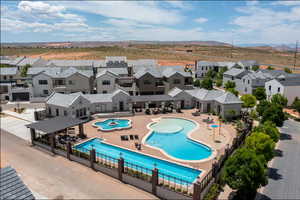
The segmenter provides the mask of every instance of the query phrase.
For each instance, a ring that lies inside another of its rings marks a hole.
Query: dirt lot
[[[54,48],[50,47],[46,48],[29,48],[21,47],[17,48],[13,47],[8,48],[6,47],[1,48],[1,55],[11,55],[35,57],[41,57],[45,59],[103,59],[107,56],[127,56],[128,59],[157,59],[161,65],[177,65],[194,64],[194,60],[222,61],[256,60],[261,63],[288,66],[293,66],[294,62],[294,52],[287,52],[277,51],[272,49],[248,48],[234,47],[233,49],[228,46],[211,46],[189,45],[167,45],[157,44],[141,45],[135,44],[137,45],[130,45],[126,47],[120,46],[105,46],[86,48]],[[298,56],[297,65],[300,69],[300,56]]]

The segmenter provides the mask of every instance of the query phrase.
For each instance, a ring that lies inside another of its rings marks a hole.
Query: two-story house
[[[222,68],[232,69],[231,68],[236,64],[233,62],[218,62],[200,61],[195,61],[195,78],[200,79],[204,78],[209,70],[212,70],[216,72],[220,72]]]

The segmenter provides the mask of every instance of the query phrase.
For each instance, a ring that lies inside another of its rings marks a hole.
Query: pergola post
[[[84,130],[83,125],[84,124],[79,124],[79,137],[81,138],[85,138]]]
[[[50,139],[51,151],[54,155],[55,153],[55,133],[51,133],[50,135]]]
[[[30,129],[31,137],[31,141],[32,147],[34,144],[35,139],[36,141],[36,134],[35,129],[31,128]]]
[[[152,194],[156,195],[157,191],[157,187],[159,180],[158,169],[156,168],[155,167],[152,171]]]
[[[192,199],[195,200],[200,200],[201,196],[201,185],[198,183],[194,183],[193,186],[193,195]]]
[[[67,142],[67,157],[70,161],[71,160],[71,156],[70,156],[72,153],[72,147],[71,142]]]

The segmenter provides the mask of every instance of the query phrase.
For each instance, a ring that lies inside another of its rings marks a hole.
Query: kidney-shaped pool
[[[196,161],[206,159],[212,155],[213,151],[210,147],[200,143],[192,140],[188,138],[188,134],[196,128],[197,124],[193,121],[181,118],[162,118],[157,122],[155,122],[149,125],[149,127],[152,131],[145,140],[145,144],[153,147],[161,149],[163,151],[168,155],[176,159],[187,161]]]

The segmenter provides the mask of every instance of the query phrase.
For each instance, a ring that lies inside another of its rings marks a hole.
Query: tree
[[[271,99],[271,103],[280,105],[284,107],[286,107],[288,102],[287,98],[280,94],[277,94],[273,95]]]
[[[260,156],[257,156],[254,150],[245,148],[242,148],[238,150],[226,161],[222,177],[225,183],[227,183],[232,189],[236,189],[237,193],[240,198],[238,199],[252,199],[255,194],[258,188],[267,184],[267,175],[265,166],[264,157]]]
[[[253,93],[253,94],[256,98],[256,99],[260,101],[261,100],[266,99],[266,95],[265,88],[261,87],[259,87],[255,89]]]
[[[258,112],[256,110],[252,110],[250,113],[250,117],[254,120],[258,120]]]
[[[238,97],[239,93],[238,91],[233,88],[228,88],[226,91],[233,93],[234,95]]]
[[[209,78],[214,79],[216,75],[216,72],[214,70],[210,69],[209,69],[206,74],[206,77]]]
[[[286,67],[285,66],[284,71],[287,73],[292,73],[292,70],[290,68]]]
[[[277,125],[270,121],[265,121],[264,123],[259,125],[260,126],[255,127],[253,131],[256,132],[262,132],[268,135],[269,135],[269,136],[274,142],[278,142],[280,137],[280,133],[276,126]]]
[[[296,111],[300,113],[300,99],[299,101],[298,97],[296,97],[291,106],[292,106],[292,108],[296,110]]]
[[[223,75],[228,69],[228,67],[223,67],[223,69],[222,67],[218,73],[217,72],[216,78],[219,79],[223,79]]]
[[[200,87],[201,83],[202,82],[198,79],[196,79],[193,84],[195,87]]]
[[[222,79],[217,79],[216,81],[216,85],[217,87],[221,87],[222,85]]]
[[[208,90],[212,90],[213,88],[213,82],[211,78],[206,78],[201,82],[200,87]]]
[[[271,66],[267,66],[269,67],[266,69],[270,70],[274,70],[275,69]]]
[[[246,148],[251,149],[255,151],[256,155],[262,155],[265,159],[265,161],[269,161],[274,157],[274,153],[275,143],[271,138],[270,136],[262,132],[253,132],[250,136],[246,138],[245,145]]]
[[[26,77],[27,75],[27,73],[28,69],[32,66],[28,64],[27,64],[23,67],[22,67],[21,71],[21,75],[22,77]]]
[[[267,107],[269,107],[271,103],[266,100],[261,100],[258,105],[257,104],[256,110],[261,117],[263,113],[265,111]]]
[[[276,124],[276,126],[282,127],[280,126],[282,126],[285,119],[285,115],[283,111],[283,107],[281,105],[277,104],[271,103],[264,111],[262,115],[262,117],[261,121],[263,122],[270,121]]]
[[[237,87],[236,86],[235,82],[229,81],[228,80],[225,84],[225,89],[233,88]]]
[[[257,71],[259,68],[260,67],[256,65],[252,67],[253,72],[254,71]]]
[[[256,104],[256,97],[250,94],[246,94],[242,96],[241,99],[243,102],[243,107],[247,108],[251,108],[255,106]]]

